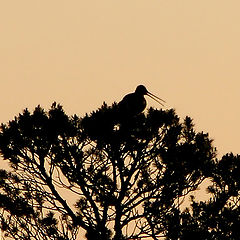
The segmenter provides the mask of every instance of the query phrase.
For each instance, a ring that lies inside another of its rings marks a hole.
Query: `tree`
[[[10,171],[0,170],[0,188],[1,228],[13,239],[76,239],[79,231],[84,229],[86,238],[102,240],[112,239],[116,240],[131,239],[160,239],[161,235],[169,239],[177,239],[183,235],[185,223],[193,216],[189,213],[180,211],[180,207],[183,197],[195,190],[205,178],[217,176],[213,174],[216,164],[216,152],[207,134],[195,131],[191,117],[186,117],[182,123],[173,109],[164,111],[150,108],[146,116],[142,114],[126,117],[118,112],[118,108],[116,104],[109,106],[105,104],[98,110],[82,118],[75,116],[67,116],[61,106],[54,103],[48,112],[39,106],[31,113],[28,109],[7,124],[2,124],[0,136],[0,150],[4,160],[8,160],[12,166]],[[184,216],[187,220],[182,222]]]
[[[175,211],[171,216],[170,222],[169,226],[173,226],[177,223],[173,221],[177,219],[179,224],[178,235],[179,239],[196,239],[207,240],[211,239],[218,240],[218,239],[225,240],[235,240],[239,239],[240,233],[240,182],[239,178],[240,174],[240,155],[235,156],[231,153],[223,156],[222,159],[217,161],[214,170],[211,175],[212,184],[208,188],[208,190],[212,195],[209,201],[201,202],[197,202],[193,197],[192,200],[191,209],[187,209],[181,213]],[[168,233],[168,239],[178,239],[171,236],[177,233],[176,232],[173,227],[170,227]]]

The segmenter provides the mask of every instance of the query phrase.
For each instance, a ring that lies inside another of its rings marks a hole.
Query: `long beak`
[[[165,105],[159,101],[161,101],[165,103],[167,103],[162,99],[149,92],[147,92],[147,95],[163,106]]]

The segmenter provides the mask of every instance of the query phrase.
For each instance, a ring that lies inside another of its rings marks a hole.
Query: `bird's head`
[[[163,106],[163,105],[164,104],[159,101],[165,102],[164,100],[156,96],[148,91],[144,85],[138,85],[135,91],[136,94],[141,95],[141,96],[146,95],[150,97],[156,101]]]
[[[136,94],[143,95],[147,95],[148,92],[145,86],[143,85],[138,85],[135,91]]]

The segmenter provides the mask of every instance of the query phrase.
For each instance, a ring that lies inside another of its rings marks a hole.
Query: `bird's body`
[[[135,115],[140,113],[145,109],[146,105],[146,101],[143,95],[136,94],[134,93],[130,93],[125,96],[119,104],[119,107],[127,114]]]
[[[147,95],[153,98],[153,99],[161,104],[163,104],[157,100],[165,101],[159,98],[147,91],[146,87],[142,85],[140,85],[136,88],[135,92],[128,94],[119,102],[119,109],[121,114],[129,115],[134,116],[140,113],[145,109],[146,105],[146,101],[144,97],[144,95]]]

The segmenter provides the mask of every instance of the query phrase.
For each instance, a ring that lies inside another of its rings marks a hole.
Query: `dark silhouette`
[[[2,124],[0,135],[0,149],[2,157],[9,162],[11,167],[10,171],[0,170],[0,210],[1,229],[12,239],[44,239],[71,240],[78,239],[79,231],[84,231],[87,239],[105,240],[142,239],[156,240],[162,238],[171,239],[238,239],[239,233],[239,205],[238,194],[240,186],[239,176],[240,170],[240,158],[232,155],[226,155],[221,161],[216,159],[216,152],[207,134],[195,131],[191,118],[187,117],[182,122],[172,109],[163,111],[151,108],[145,114],[139,113],[133,117],[134,121],[125,121],[123,127],[122,122],[118,120],[119,107],[116,103],[108,107],[105,103],[101,108],[82,118],[75,116],[67,116],[60,105],[54,103],[48,112],[39,106],[31,113],[28,109],[7,124]],[[180,211],[180,207],[183,197],[196,190],[201,182],[207,178],[212,179],[214,185],[208,189],[214,195],[210,202],[198,203],[193,198],[191,210]]]
[[[159,101],[165,102],[164,100],[158,97],[147,91],[146,87],[142,85],[138,85],[134,93],[127,94],[122,100],[119,104],[119,110],[121,113],[121,114],[134,116],[140,113],[145,109],[146,105],[146,101],[144,97],[144,95],[146,95],[150,97],[156,101],[163,106],[163,104]]]
[[[216,239],[226,240],[228,239],[235,240],[239,239],[240,233],[240,178],[239,180],[240,172],[240,155],[235,156],[231,153],[223,156],[221,160],[217,161],[214,170],[211,175],[212,184],[208,188],[208,190],[212,195],[209,201],[201,202],[197,202],[193,197],[192,199],[191,210],[187,209],[181,213],[172,214],[171,219],[169,222],[169,229],[173,228],[171,235],[168,239],[177,239],[173,237],[173,233],[176,237],[178,233],[181,237],[181,239]],[[176,224],[176,221],[183,221],[180,223]],[[176,229],[177,224],[181,228]]]

